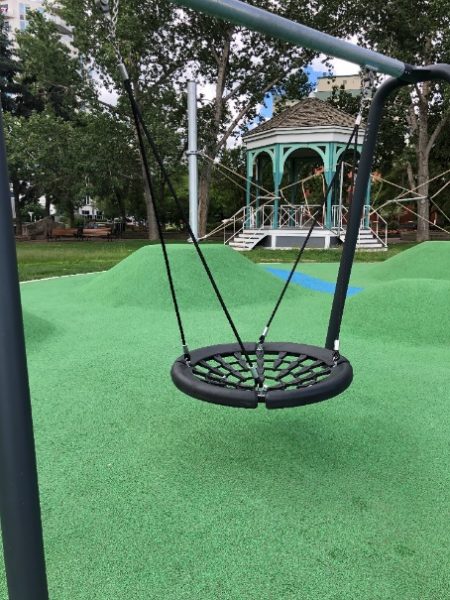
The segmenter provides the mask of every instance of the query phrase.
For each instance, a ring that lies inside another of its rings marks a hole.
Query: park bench
[[[57,240],[63,238],[80,238],[80,232],[78,228],[55,228],[47,233],[47,239],[50,240],[50,239]]]
[[[83,229],[82,235],[83,239],[96,239],[102,238],[106,239],[110,241],[112,238],[112,233],[111,228],[97,228],[95,229]]]

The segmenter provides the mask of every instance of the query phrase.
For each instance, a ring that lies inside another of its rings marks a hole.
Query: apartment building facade
[[[70,47],[72,35],[69,27],[64,22],[58,14],[58,2],[51,2],[52,12],[44,11],[44,0],[0,0],[0,12],[3,16],[13,39],[17,31],[25,31],[29,22],[29,15],[30,11],[39,11],[43,13],[55,23],[61,36],[62,41]]]
[[[28,22],[28,14],[30,10],[44,11],[42,0],[9,0],[0,2],[0,12],[5,19],[8,27],[12,34],[17,31],[23,31],[27,28]]]

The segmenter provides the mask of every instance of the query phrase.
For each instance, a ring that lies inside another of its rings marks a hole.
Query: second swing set
[[[107,19],[109,37],[116,50],[124,86],[132,110],[147,180],[154,199],[152,180],[146,149],[145,138],[150,146],[170,191],[173,196],[194,246],[235,337],[236,343],[211,346],[190,351],[186,339],[158,206],[153,204],[172,298],[180,334],[183,355],[173,363],[171,374],[175,385],[189,396],[212,403],[243,408],[255,408],[262,402],[270,409],[301,406],[329,399],[342,393],[352,383],[353,373],[350,362],[340,354],[340,332],[355,251],[383,107],[389,95],[403,86],[431,80],[444,79],[450,82],[450,65],[435,65],[427,67],[413,67],[396,60],[345,42],[237,0],[176,0],[177,4],[200,10],[286,41],[306,46],[355,63],[372,70],[378,70],[393,76],[380,86],[372,101],[359,166],[325,344],[319,347],[289,342],[266,342],[268,333],[316,224],[314,218],[274,309],[258,341],[251,343],[243,342],[198,242],[194,235],[134,96],[134,92],[115,40],[115,21],[117,17],[117,4],[112,12],[109,0],[98,0],[98,4]],[[361,118],[359,114],[346,149],[357,137]],[[333,184],[333,180],[325,194],[326,199]]]

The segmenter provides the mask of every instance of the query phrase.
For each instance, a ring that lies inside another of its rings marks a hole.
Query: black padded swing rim
[[[265,404],[268,409],[275,409],[302,406],[327,400],[341,393],[351,384],[353,377],[353,371],[348,359],[340,357],[329,376],[318,383],[300,390],[268,390],[265,395]],[[240,408],[256,409],[260,401],[256,390],[239,390],[211,385],[199,379],[192,373],[191,367],[187,365],[184,357],[180,357],[175,362],[171,371],[172,380],[178,389],[190,396],[203,401],[216,404]],[[295,354],[303,354],[320,360],[330,366],[334,364],[333,358],[334,352],[327,349],[313,346],[290,343],[264,343],[265,352],[279,352],[283,351]],[[211,358],[218,354],[231,354],[241,349],[235,344],[225,344],[197,349],[191,352],[191,364],[195,365],[200,361]],[[252,353],[256,351],[257,343],[244,343],[247,352]]]

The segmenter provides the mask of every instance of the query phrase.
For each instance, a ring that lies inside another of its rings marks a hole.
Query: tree
[[[183,75],[194,76],[214,91],[213,98],[201,111],[200,118],[203,148],[213,159],[226,147],[230,137],[245,130],[245,123],[252,122],[269,91],[281,90],[288,95],[309,92],[308,81],[301,68],[310,61],[314,53],[211,18],[195,12],[177,8],[168,0],[120,0],[117,36],[122,53],[140,102],[145,105],[165,106],[153,100],[157,97],[161,98],[163,90],[170,90],[179,99],[180,85],[184,85]],[[67,22],[74,26],[75,44],[86,60],[95,64],[104,84],[110,83],[117,90],[120,86],[120,78],[116,66],[117,60],[101,26],[101,15],[92,12],[92,4],[87,0],[75,3],[62,0],[62,13]],[[332,0],[326,10],[321,6],[312,11],[309,5],[300,7],[295,0],[280,3],[274,0],[259,0],[254,4],[313,25],[320,26],[332,33],[346,33],[346,22],[332,15],[340,13],[337,3]],[[210,164],[204,163],[200,176],[200,234],[206,233],[212,172]],[[155,117],[146,109],[147,118]],[[157,120],[164,120],[164,110]]]
[[[74,219],[74,211],[81,203],[82,199],[86,194],[86,182],[83,166],[78,159],[86,141],[83,139],[84,129],[75,126],[70,122],[54,116],[51,112],[33,113],[28,119],[8,114],[5,115],[5,135],[9,167],[16,206],[16,213],[18,220],[18,233],[20,233],[20,214],[23,208],[31,199],[35,201],[43,195],[58,208],[59,212],[66,214],[73,225]]]
[[[309,93],[311,89],[306,75],[303,70],[317,53],[279,41],[241,27],[214,19],[192,11],[186,11],[186,38],[191,40],[190,64],[199,79],[213,89],[213,97],[203,112],[203,146],[206,153],[213,159],[217,157],[233,135],[240,135],[255,120],[270,91],[288,98],[300,98]],[[294,0],[288,0],[282,3],[275,0],[255,0],[252,4],[331,33],[344,35],[348,31],[346,20],[339,18],[342,12],[332,0],[325,6],[300,5]],[[208,218],[209,196],[212,174],[210,163],[205,163],[200,172],[199,229],[201,236],[205,233]]]
[[[16,91],[14,80],[18,70],[18,65],[14,60],[6,22],[3,16],[0,13],[0,84],[1,106],[5,112],[12,112],[15,107],[14,97],[13,95]]]
[[[231,149],[223,149],[220,154],[220,162],[221,168],[214,169],[210,191],[210,222],[214,224],[218,223],[236,213],[245,203],[245,179],[246,171],[245,152],[242,146]],[[232,171],[240,175],[239,177],[231,172]]]
[[[129,126],[115,113],[105,111],[101,113],[90,114],[85,117],[84,142],[79,159],[84,168],[84,173],[87,184],[87,194],[96,199],[96,205],[110,218],[119,217],[125,224],[127,214],[145,214],[145,205],[141,201],[143,197],[142,182],[140,176],[140,160],[134,144],[134,137]]]
[[[393,56],[410,64],[421,65],[450,61],[450,19],[449,15],[450,3],[446,0],[403,0],[385,3],[372,1],[355,4],[347,15],[361,43],[366,43],[376,50]],[[401,123],[404,124],[407,142],[404,155],[404,163],[407,170],[410,187],[418,190],[423,197],[418,203],[417,211],[420,216],[418,221],[417,236],[418,241],[429,239],[429,224],[430,204],[428,199],[430,188],[428,181],[431,175],[430,166],[430,155],[445,128],[450,122],[450,110],[448,85],[437,82],[426,82],[404,90],[398,97],[397,105],[401,107]],[[364,22],[364,30],[359,26]],[[411,19],[404,16],[411,15]]]
[[[0,13],[0,88],[1,104],[3,111],[25,116],[29,115],[31,111],[37,108],[35,99],[25,85],[19,81],[20,72],[21,68],[19,63],[14,55],[11,40],[9,34],[10,33],[8,25],[3,16]]]
[[[200,82],[214,90],[212,97],[200,113],[203,151],[213,160],[221,153],[232,136],[246,130],[245,123],[249,123],[257,116],[261,104],[265,102],[266,95],[280,87],[283,81],[286,90],[295,89],[297,95],[310,89],[306,87],[306,78],[300,68],[307,62],[305,51],[299,48],[293,48],[283,43],[268,39],[258,33],[227,23],[222,22],[189,10],[185,27],[185,37],[191,40],[190,65]],[[206,161],[202,166],[199,176],[199,235],[205,235],[207,226],[210,200],[210,189],[213,174],[211,161]],[[268,2],[257,2],[261,7]]]
[[[26,31],[17,34],[17,67],[11,79],[13,89],[14,113],[17,118],[8,121],[8,131],[10,135],[9,152],[10,173],[16,205],[16,218],[17,232],[21,231],[20,206],[27,202],[27,194],[32,192],[36,200],[40,196],[45,196],[47,214],[51,202],[73,222],[74,218],[73,210],[80,204],[80,195],[84,180],[83,168],[80,162],[85,111],[95,109],[96,98],[89,75],[61,40],[55,24],[45,19],[40,13],[35,12],[29,15],[29,25]]]
[[[18,78],[21,83],[35,99],[35,109],[39,111],[50,110],[56,116],[68,121],[76,121],[80,112],[91,109],[97,105],[97,98],[94,92],[93,82],[88,70],[62,41],[55,23],[46,19],[40,12],[32,12],[29,16],[29,22],[26,31],[17,33],[17,54],[20,66]]]
[[[172,3],[153,0],[120,0],[117,39],[138,101],[143,108],[144,116],[151,130],[178,131],[184,117],[180,117],[180,109],[183,105],[180,88],[175,85],[185,64],[184,42],[180,37],[178,10]],[[92,1],[86,0],[74,3],[70,0],[61,0],[61,14],[68,23],[73,26],[74,42],[81,60],[95,69],[101,84],[120,94],[123,88],[121,76],[118,70],[118,60],[106,33],[104,20],[100,12],[92,10]],[[165,134],[159,136],[159,145],[167,166],[173,170],[179,165],[180,138]],[[144,191],[148,218],[150,239],[157,239],[157,233],[153,212],[151,195],[141,161],[141,181]],[[131,130],[132,122],[128,118],[123,120]],[[119,107],[125,115],[124,103],[119,102]],[[135,139],[134,148],[138,147]]]

